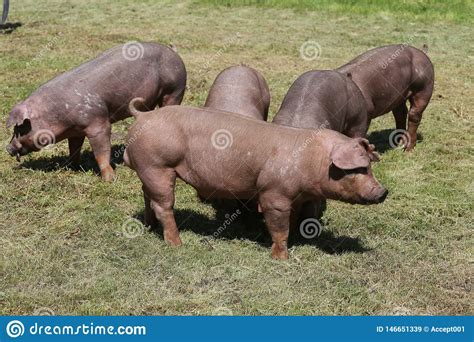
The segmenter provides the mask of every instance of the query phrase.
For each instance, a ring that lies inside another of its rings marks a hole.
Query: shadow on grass
[[[217,210],[215,219],[210,219],[204,215],[188,209],[178,209],[174,211],[176,222],[180,231],[191,231],[196,234],[203,236],[202,242],[208,243],[214,239],[223,240],[248,240],[257,242],[260,245],[270,249],[272,243],[271,238],[266,228],[263,217],[260,213],[247,211],[245,208],[241,207],[241,214],[233,221],[228,225],[224,225],[224,221],[232,216],[233,211],[222,208]],[[323,231],[319,237],[312,239],[306,239],[300,236],[296,239],[292,237],[289,244],[290,246],[311,245],[329,254],[362,253],[371,250],[363,246],[360,239],[347,236],[335,236],[331,231]],[[142,222],[144,221],[144,212],[143,210],[133,216]],[[158,229],[154,232],[163,239],[163,231],[161,225],[158,225]]]
[[[19,167],[34,170],[39,170],[47,172],[51,172],[63,169],[69,169],[81,172],[85,172],[92,171],[97,174],[100,174],[100,170],[96,162],[94,155],[91,151],[88,150],[81,153],[81,161],[79,167],[73,167],[70,163],[69,156],[41,157],[27,160],[20,164]],[[113,145],[111,151],[111,164],[114,169],[116,164],[123,164],[123,152],[125,148],[125,144],[120,144],[118,145]],[[31,154],[35,156],[39,154]]]
[[[390,134],[395,130],[393,129],[383,129],[385,130],[375,131],[370,133],[367,138],[370,142],[370,143],[375,145],[376,149],[376,151],[380,153],[384,153],[389,150],[393,149],[393,148],[390,144]],[[422,134],[418,133],[417,136],[417,142],[419,142],[423,141],[423,137]]]
[[[15,22],[13,23],[8,23],[0,24],[0,33],[6,34],[10,34],[17,29],[17,28],[22,26],[22,23],[20,22]]]
[[[328,230],[323,230],[320,236],[316,238],[312,239],[305,239],[300,236],[293,244],[297,246],[302,245],[309,245],[314,246],[326,253],[331,254],[358,253],[363,253],[371,250],[364,246],[361,241],[359,237],[352,237],[343,235],[339,236],[335,236],[333,232]]]

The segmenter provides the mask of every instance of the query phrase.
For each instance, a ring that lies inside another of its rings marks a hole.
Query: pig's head
[[[375,162],[379,160],[379,156],[374,150],[374,145],[371,145],[366,139],[360,138],[356,138],[343,141],[334,145],[329,154],[329,158],[330,162],[328,175],[329,179],[325,189],[329,198],[343,201],[354,204],[374,204],[383,202],[388,194],[388,190],[383,187],[375,178],[371,169],[371,162]]]
[[[39,151],[41,148],[54,142],[54,135],[50,130],[39,129],[38,125],[39,121],[32,112],[30,107],[24,103],[19,103],[11,111],[7,123],[7,128],[13,126],[14,128],[13,136],[6,148],[7,152],[12,156],[16,157],[18,161],[20,161],[20,157],[34,151]]]

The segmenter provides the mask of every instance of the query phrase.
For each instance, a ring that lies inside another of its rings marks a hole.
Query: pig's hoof
[[[279,250],[281,251],[272,250],[272,258],[276,260],[287,260],[289,256],[288,255],[288,250]]]
[[[169,245],[173,247],[178,247],[182,245],[182,242],[179,236],[178,237],[170,238],[165,238],[165,242]]]
[[[103,181],[108,182],[112,182],[114,180],[115,176],[113,170],[102,170],[101,173],[101,177]]]
[[[104,174],[106,175],[102,175],[101,177],[103,181],[108,182],[112,182],[114,179],[114,175],[112,174]]]

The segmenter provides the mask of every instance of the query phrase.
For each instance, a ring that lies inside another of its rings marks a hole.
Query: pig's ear
[[[349,170],[359,168],[365,168],[369,167],[371,159],[370,159],[365,143],[366,141],[368,146],[369,144],[366,139],[359,138],[357,139],[352,139],[347,142],[335,145],[330,154],[331,162],[337,167],[343,170]]]
[[[360,143],[366,150],[370,159],[370,161],[374,162],[378,162],[380,160],[380,156],[379,155],[375,150],[375,146],[372,144],[370,144],[368,140],[363,138],[357,138],[357,139]]]
[[[31,115],[29,110],[27,106],[23,104],[22,104],[15,106],[10,113],[9,118],[8,118],[6,127],[8,128],[13,125],[20,125],[27,119],[31,119]]]

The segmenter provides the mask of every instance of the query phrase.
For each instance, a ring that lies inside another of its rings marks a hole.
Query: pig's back
[[[313,70],[303,74],[292,84],[285,97],[279,110],[273,119],[273,123],[294,127],[312,129],[318,129],[323,126],[338,131],[342,131],[346,113],[346,106],[348,98],[345,76],[335,71],[327,70]]]
[[[160,44],[148,43],[135,44],[135,50],[124,45],[117,46],[106,51],[97,57],[61,74],[47,82],[36,90],[32,95],[47,95],[52,92],[70,93],[72,96],[76,95],[80,96],[87,92],[99,95],[106,101],[108,97],[120,95],[127,97],[145,83],[149,86],[157,87],[160,77],[166,73],[160,71],[169,67],[170,61],[178,69],[184,67],[180,58],[170,49]]]
[[[430,63],[428,57],[421,51],[411,46],[399,44],[401,45],[391,45],[373,49],[357,57],[348,63],[335,70],[342,72],[350,73],[353,80],[360,89],[366,101],[369,113],[372,118],[383,114],[405,101],[411,86],[416,78],[416,68],[413,61],[423,59],[423,63]]]
[[[266,147],[278,145],[281,140],[295,139],[300,134],[311,134],[311,131],[305,130],[294,129],[290,127],[280,127],[264,121],[244,116],[234,113],[221,111],[210,108],[200,108],[185,106],[167,106],[156,110],[154,117],[163,125],[177,126],[185,133],[190,143],[201,140],[214,149],[220,151],[234,147],[243,148],[238,153],[242,153],[243,150],[252,152],[256,150],[260,147]],[[218,133],[225,133],[221,135]]]
[[[270,97],[267,83],[261,75],[255,70],[249,67],[243,65],[230,67],[222,71],[216,78],[210,90],[204,106],[215,109],[239,114],[253,118],[266,120],[267,118]]]
[[[364,53],[336,69],[338,71],[342,73],[351,73],[354,80],[359,86],[363,87],[363,81],[368,82],[372,79],[377,79],[377,74],[386,77],[391,77],[393,74],[402,72],[406,70],[412,71],[412,65],[418,65],[421,67],[425,66],[429,68],[431,62],[426,53],[412,46],[401,44],[391,45],[375,48]]]
[[[219,197],[236,196],[240,198],[251,197],[257,186],[260,173],[268,164],[283,170],[291,168],[291,160],[294,147],[298,146],[298,142],[310,137],[313,131],[301,130],[280,126],[232,113],[225,113],[221,111],[182,106],[168,106],[159,109],[153,113],[153,132],[159,142],[153,146],[153,153],[163,154],[166,149],[174,151],[178,149],[183,152],[171,153],[174,158],[179,155],[179,162],[175,159],[172,163],[181,178],[198,189],[211,189],[215,196]],[[169,133],[159,139],[160,132],[174,132],[175,136],[171,138]],[[199,190],[203,196],[210,195],[205,191]]]

